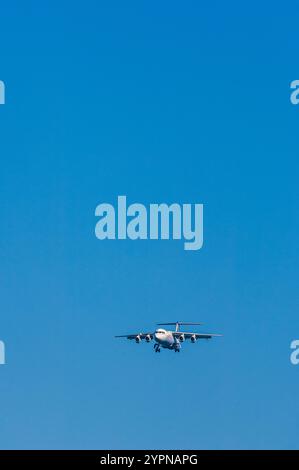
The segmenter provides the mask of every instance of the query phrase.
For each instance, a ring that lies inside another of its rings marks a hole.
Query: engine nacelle
[[[179,336],[179,341],[182,342],[186,341],[185,340],[185,336],[186,335],[182,334]]]
[[[145,340],[147,341],[145,342],[150,342],[152,339],[151,335],[146,335]]]
[[[135,339],[136,343],[140,343],[141,342],[141,338],[139,334],[138,337],[137,335]]]
[[[195,343],[197,340],[196,335],[192,335],[191,338],[190,337],[192,343]]]

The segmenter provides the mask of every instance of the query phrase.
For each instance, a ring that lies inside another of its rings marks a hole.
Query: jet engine
[[[192,335],[191,338],[190,337],[192,343],[195,343],[197,340],[196,335]]]
[[[152,339],[151,335],[146,335],[145,340],[147,341],[145,342],[150,342]]]
[[[135,339],[136,343],[140,343],[141,342],[141,338],[139,334],[138,337],[137,335]]]
[[[185,340],[185,336],[186,335],[182,334],[179,336],[179,341],[182,342],[186,341]]]

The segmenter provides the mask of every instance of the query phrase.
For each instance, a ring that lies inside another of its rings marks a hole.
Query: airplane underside
[[[181,346],[182,345],[178,342],[174,342],[176,343],[168,344],[163,344],[155,343],[154,345],[154,349],[156,353],[159,352],[161,352],[161,348],[172,350],[173,350],[176,352],[180,352]]]

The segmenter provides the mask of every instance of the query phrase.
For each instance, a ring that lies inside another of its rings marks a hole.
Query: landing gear
[[[154,349],[156,353],[158,352],[162,352],[161,351],[159,344],[155,343],[154,345]]]

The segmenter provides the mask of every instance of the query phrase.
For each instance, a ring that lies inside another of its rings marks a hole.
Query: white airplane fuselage
[[[163,348],[168,349],[180,350],[181,346],[180,341],[173,336],[172,332],[165,330],[161,329],[157,329],[154,334],[154,338],[156,342],[159,346]]]

